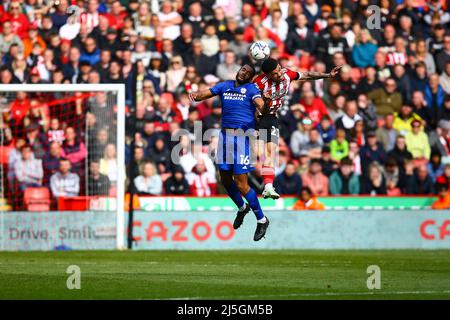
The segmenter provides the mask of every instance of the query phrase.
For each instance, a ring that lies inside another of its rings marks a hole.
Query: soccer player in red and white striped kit
[[[284,100],[288,94],[291,81],[298,80],[307,81],[328,78],[334,78],[339,72],[342,66],[335,66],[329,73],[315,72],[297,72],[286,68],[282,68],[278,61],[272,58],[269,58],[263,62],[261,67],[262,73],[256,77],[253,81],[261,91],[266,104],[269,108],[270,112],[267,114],[258,116],[257,128],[260,134],[260,138],[264,143],[265,155],[261,173],[263,177],[265,186],[262,194],[264,198],[278,199],[280,196],[275,190],[273,184],[275,175],[274,164],[274,158],[279,137],[279,123],[277,115],[277,111],[283,104]]]

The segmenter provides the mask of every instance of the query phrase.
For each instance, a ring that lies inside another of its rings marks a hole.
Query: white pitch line
[[[255,295],[232,296],[202,297],[186,297],[168,298],[167,300],[203,300],[226,299],[243,299],[252,298],[275,297],[309,297],[332,296],[350,296],[354,295],[359,296],[391,295],[399,295],[410,294],[414,295],[427,294],[450,294],[450,290],[445,290],[441,291],[392,291],[354,292],[346,292],[342,293],[336,292],[310,293],[303,293],[281,294]],[[167,299],[157,299],[160,300],[165,300]]]

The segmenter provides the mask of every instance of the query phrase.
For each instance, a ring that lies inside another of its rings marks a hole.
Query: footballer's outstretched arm
[[[190,93],[189,96],[190,101],[194,101],[196,102],[201,101],[214,97],[215,95],[210,89],[207,89],[197,92]]]
[[[301,76],[299,80],[316,80],[326,78],[334,78],[339,72],[342,67],[342,65],[338,66],[336,66],[328,73],[317,72],[313,71],[307,72],[301,72]]]
[[[265,114],[269,113],[269,108],[262,97],[257,97],[253,99],[253,102],[256,107],[257,111],[261,114]]]

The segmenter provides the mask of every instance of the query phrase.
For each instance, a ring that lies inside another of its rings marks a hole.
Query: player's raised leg
[[[275,190],[273,185],[275,176],[275,158],[277,150],[277,146],[274,142],[269,142],[265,144],[265,149],[266,153],[262,168],[262,173],[264,185],[264,189],[262,193],[263,197],[266,198],[278,199],[280,196]]]

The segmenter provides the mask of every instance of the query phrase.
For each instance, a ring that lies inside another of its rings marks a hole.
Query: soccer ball
[[[257,61],[261,61],[265,60],[270,57],[270,53],[271,51],[269,46],[266,42],[262,41],[254,41],[250,47],[249,51],[250,55],[253,59]]]

